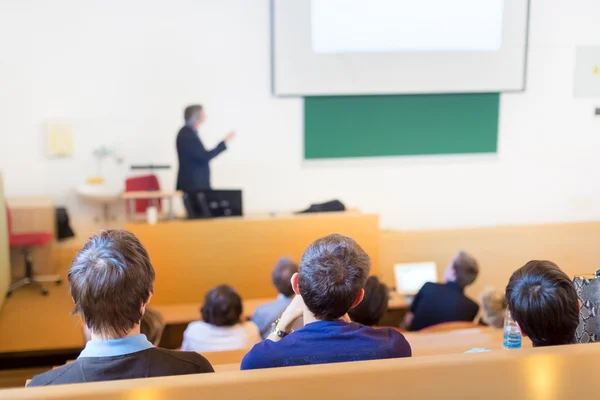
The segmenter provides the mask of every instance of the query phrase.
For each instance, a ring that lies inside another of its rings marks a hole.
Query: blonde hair
[[[507,304],[504,294],[496,290],[492,287],[486,287],[481,294],[482,312],[482,319],[484,323],[491,327],[498,328],[503,328],[505,312],[506,312]]]
[[[140,330],[142,334],[146,335],[147,338],[153,345],[158,346],[161,340],[163,332],[165,327],[165,323],[164,319],[160,313],[156,310],[146,306],[146,309],[144,315],[140,325]]]

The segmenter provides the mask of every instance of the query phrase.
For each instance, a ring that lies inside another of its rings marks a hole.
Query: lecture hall
[[[592,385],[599,380],[600,334],[600,89],[600,2],[592,0],[33,0],[0,0],[0,400],[193,399],[557,399],[597,398]]]

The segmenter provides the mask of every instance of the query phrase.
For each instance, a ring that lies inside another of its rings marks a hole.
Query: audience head
[[[151,343],[156,346],[159,346],[165,326],[165,322],[164,319],[160,313],[154,309],[147,306],[140,325],[140,330],[142,334],[144,334]]]
[[[146,250],[136,237],[132,233],[122,230],[107,230],[99,233],[92,237],[74,259],[68,274],[71,295],[75,304],[74,312],[82,317],[92,334],[105,338],[117,338],[126,336],[140,324],[147,304],[152,294],[155,274]]]
[[[531,339],[534,346],[546,346],[568,344],[573,343],[576,329],[579,323],[579,303],[577,293],[571,280],[557,265],[549,261],[530,261],[512,274],[506,289],[506,298],[511,315],[518,324],[523,334]]]
[[[298,274],[293,275],[292,282],[295,293],[301,295],[308,310],[319,320],[335,320],[341,318],[352,308],[359,304],[364,295],[364,286],[370,271],[370,258],[366,253],[353,239],[337,234],[333,234],[314,241],[305,251],[301,261]]]
[[[200,105],[191,105],[186,107],[184,111],[184,120],[186,124],[196,130],[205,120],[206,116],[202,106]]]
[[[294,293],[291,282],[291,279],[294,274],[298,272],[298,265],[289,258],[281,258],[277,263],[272,273],[272,282],[278,292],[286,297],[290,297],[294,295]]]
[[[506,299],[504,294],[490,287],[486,287],[481,295],[482,311],[482,319],[485,324],[491,327],[500,329],[503,328],[506,309],[507,308]]]
[[[349,315],[352,321],[368,326],[374,326],[378,325],[381,319],[388,308],[389,294],[387,286],[383,283],[375,276],[372,276],[368,278],[364,288],[364,299],[354,308],[349,311]]]
[[[201,313],[203,321],[214,326],[223,327],[237,325],[240,321],[243,310],[241,297],[237,293],[232,287],[225,285],[221,285],[210,290],[205,297],[204,304],[201,309]]]
[[[445,278],[447,282],[456,282],[460,287],[464,288],[472,284],[477,278],[479,271],[479,266],[476,260],[472,256],[465,252],[461,251],[457,255],[451,262],[445,272]]]

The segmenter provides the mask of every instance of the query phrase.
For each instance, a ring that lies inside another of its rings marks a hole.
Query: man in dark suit
[[[185,108],[184,114],[185,126],[181,128],[177,136],[176,144],[179,162],[179,168],[177,182],[177,189],[187,193],[211,188],[210,179],[210,169],[209,162],[221,153],[226,150],[226,143],[234,138],[235,133],[231,132],[213,150],[206,150],[198,134],[198,130],[206,118],[202,105],[192,105]],[[184,202],[189,214],[191,211],[189,202],[184,194]]]
[[[428,282],[421,289],[415,297],[411,305],[411,309],[406,318],[406,325],[410,331],[416,331],[439,323],[461,321],[474,321],[480,306],[464,294],[465,287],[473,283],[477,277],[479,270],[478,262],[471,256],[464,252],[460,252],[449,265],[445,273],[446,284],[432,283]]]
[[[120,230],[107,230],[93,236],[75,258],[68,274],[71,295],[75,304],[75,312],[80,315],[91,337],[84,349],[75,361],[34,377],[28,386],[39,386],[178,375],[214,372],[211,364],[200,354],[193,352],[181,352],[157,348],[142,334],[140,325],[148,303],[152,295],[155,273],[146,250],[134,235],[129,232]]]

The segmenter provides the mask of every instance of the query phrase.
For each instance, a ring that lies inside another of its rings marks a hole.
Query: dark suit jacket
[[[423,286],[414,299],[411,306],[411,312],[415,315],[409,330],[416,331],[437,324],[445,322],[464,321],[473,321],[477,314],[479,309],[479,305],[469,298],[464,295],[463,289],[456,282],[449,282],[445,284],[432,283],[428,282]]]
[[[210,372],[214,372],[210,363],[200,354],[192,352],[181,352],[157,348],[148,349],[124,355],[108,357],[81,357],[71,363],[36,376],[32,380],[28,386],[39,386],[116,380],[191,374]]]
[[[178,132],[176,144],[179,162],[179,169],[177,183],[177,189],[186,192],[211,188],[210,181],[210,171],[209,162],[226,149],[225,143],[221,142],[215,149],[208,151],[205,148],[197,134],[192,128],[185,126]]]

